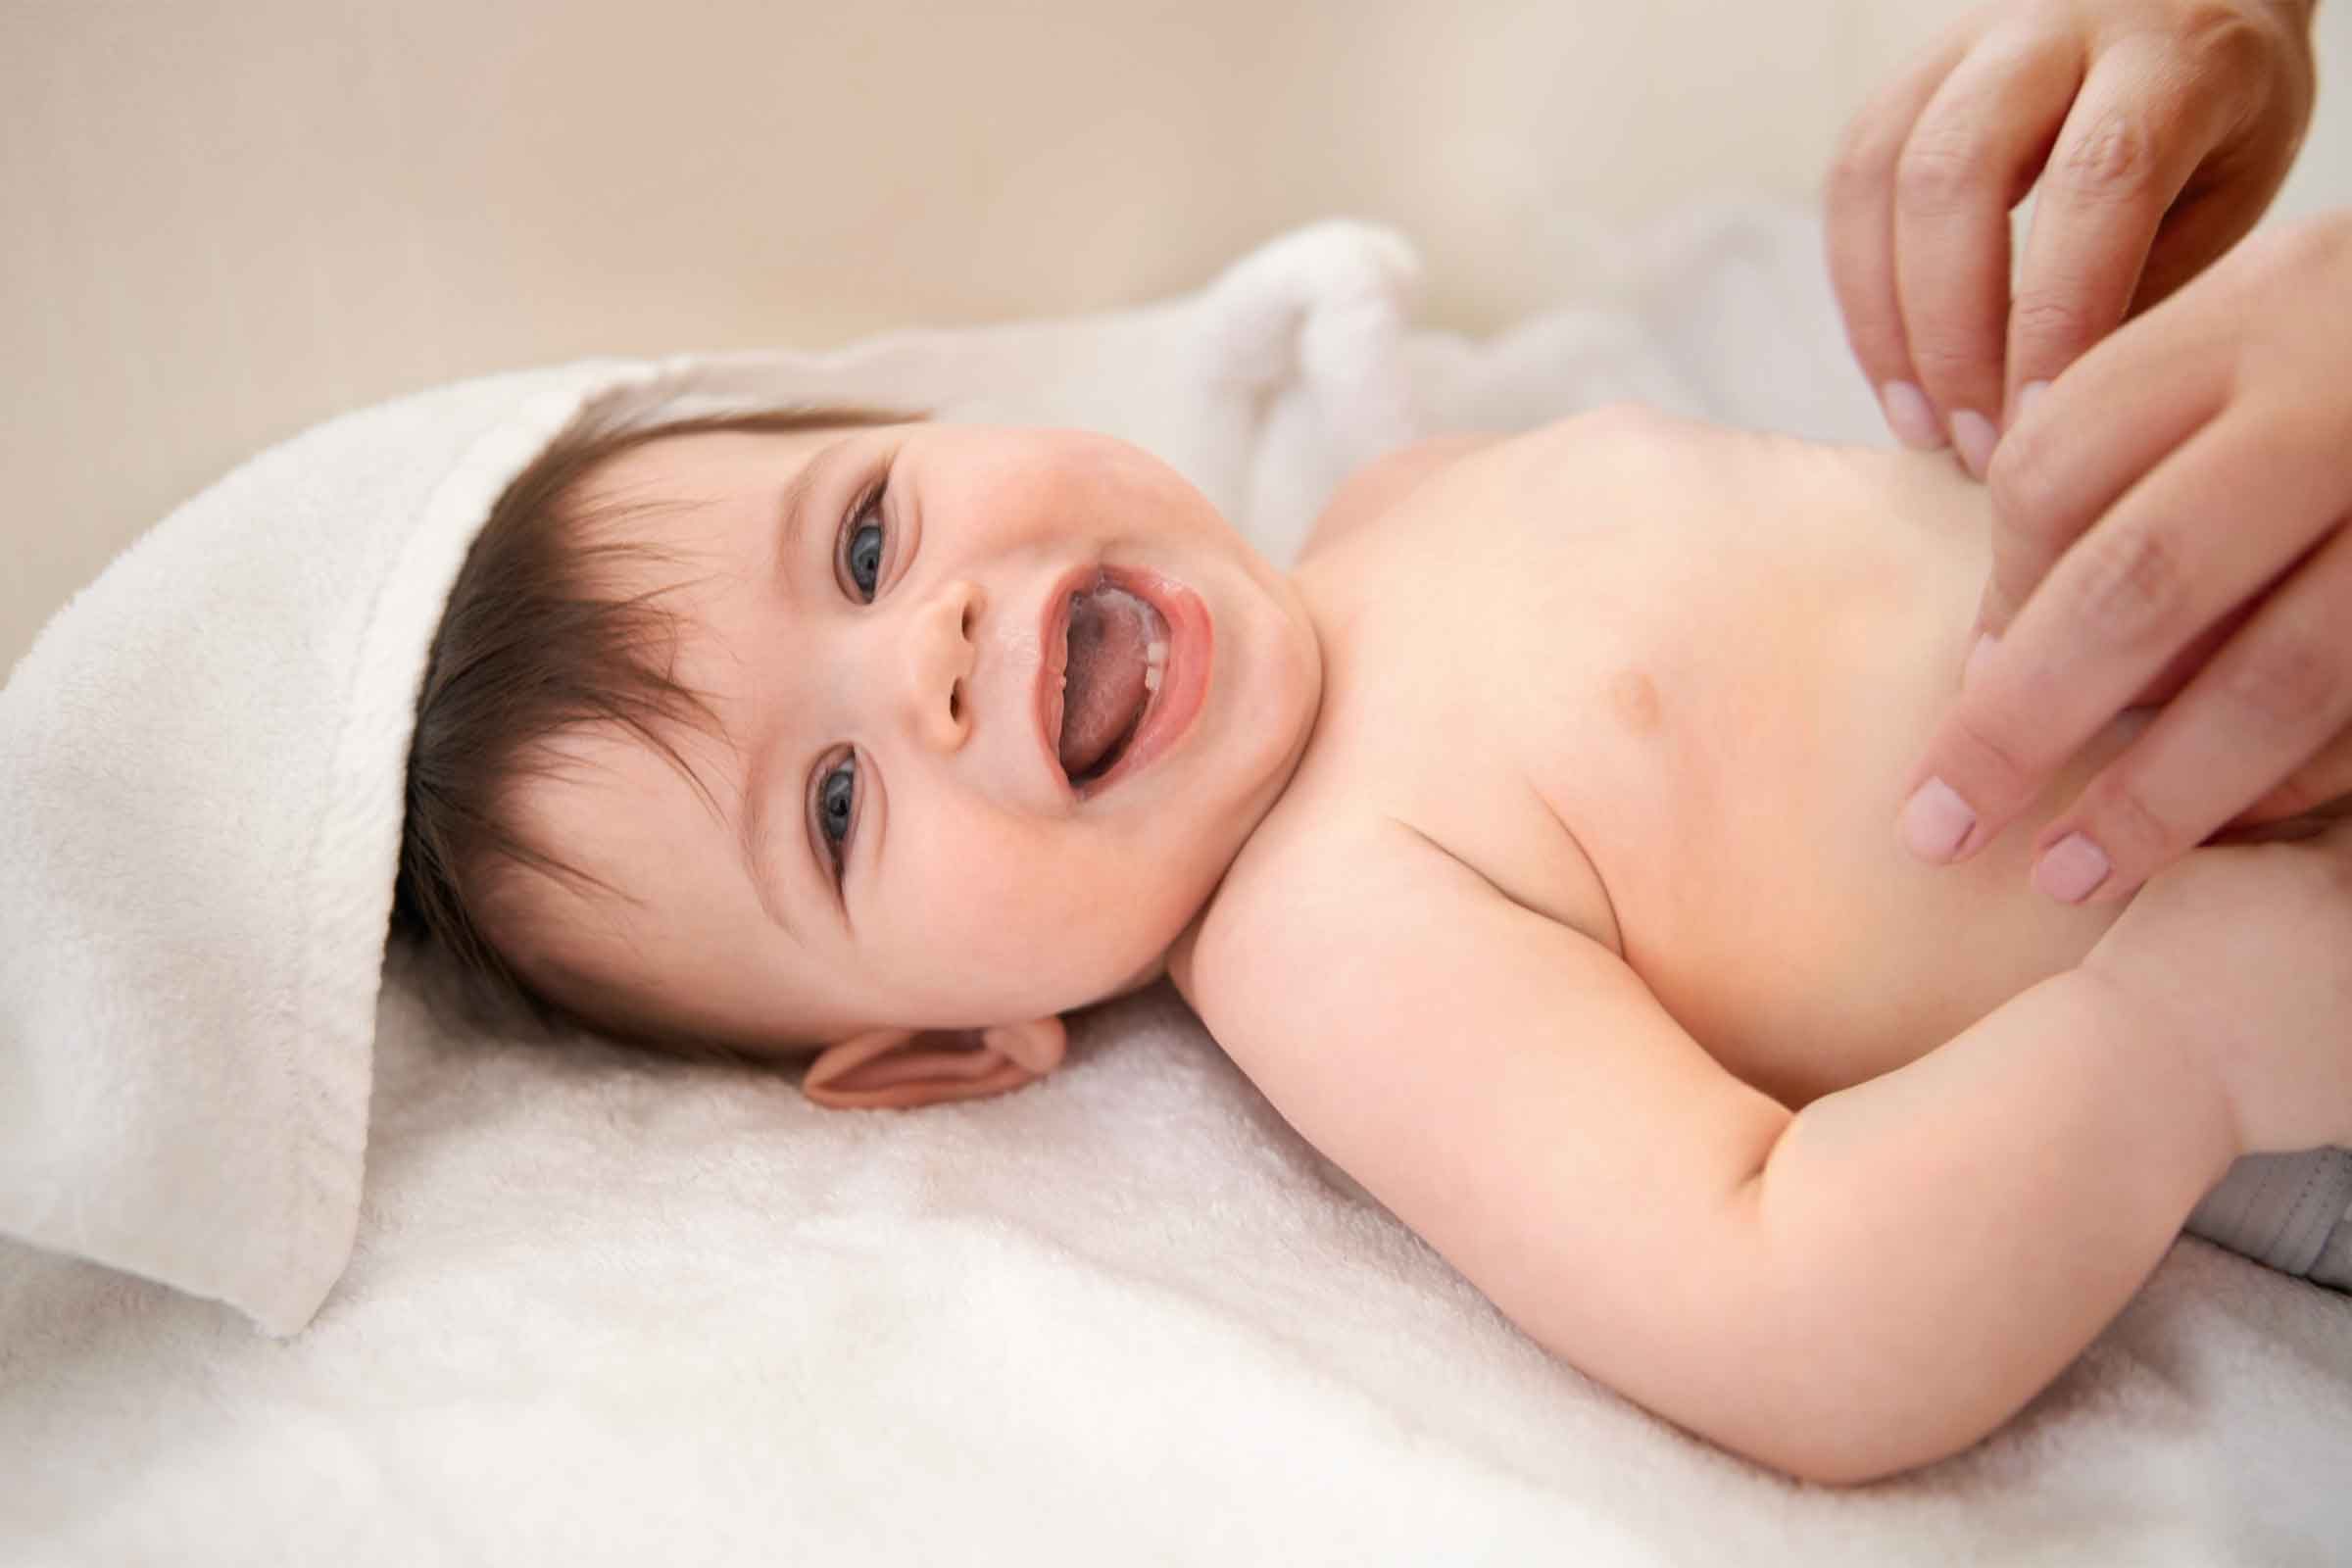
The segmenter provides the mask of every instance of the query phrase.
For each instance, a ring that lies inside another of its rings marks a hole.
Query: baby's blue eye
[[[847,842],[855,815],[856,796],[856,761],[854,755],[845,757],[820,778],[817,795],[818,826],[838,861],[840,848]]]
[[[878,486],[852,512],[845,535],[843,562],[847,575],[860,602],[871,603],[877,591],[885,541],[884,529],[879,519],[883,492]]]

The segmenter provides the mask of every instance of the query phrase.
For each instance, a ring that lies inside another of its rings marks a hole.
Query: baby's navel
[[[1655,731],[1660,721],[1660,703],[1654,682],[1640,669],[1628,668],[1612,677],[1609,686],[1610,704],[1619,720],[1631,734],[1646,735]]]

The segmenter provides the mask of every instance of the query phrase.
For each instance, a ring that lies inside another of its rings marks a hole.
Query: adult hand
[[[2274,822],[2352,793],[2352,210],[2259,235],[2167,303],[2105,339],[2033,402],[2001,443],[1990,469],[1995,564],[1981,625],[1999,637],[1977,645],[1961,694],[1930,741],[1900,824],[1905,843],[1931,861],[1973,855],[2044,789],[2055,770],[2126,708],[2162,700],[2165,708],[2036,837],[2035,884],[2055,898],[2121,897],[2220,828]]]
[[[1828,260],[1851,345],[1899,439],[1922,450],[1956,444],[1971,472],[1982,478],[2021,388],[2049,380],[2126,318],[2172,293],[2249,230],[2285,177],[2310,117],[2315,88],[2309,26],[2316,0],[2006,0],[1974,14],[1858,115],[1844,135],[1826,192]],[[2042,183],[2013,301],[2009,214],[2039,178]]]

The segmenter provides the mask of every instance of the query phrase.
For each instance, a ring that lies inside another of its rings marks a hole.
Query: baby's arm
[[[1411,830],[1384,821],[1240,866],[1177,972],[1222,1043],[1294,1124],[1429,1241],[1535,1339],[1636,1400],[1726,1446],[1810,1479],[1858,1482],[1949,1455],[1991,1431],[2054,1377],[2120,1309],[2239,1150],[2233,1119],[2209,1068],[2175,1031],[2150,1031],[2118,988],[2132,977],[2078,969],[2034,987],[1915,1064],[1791,1112],[1723,1070],[1609,950],[1518,905]]]

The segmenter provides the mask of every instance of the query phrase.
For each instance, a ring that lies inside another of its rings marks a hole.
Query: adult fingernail
[[[1998,638],[1990,633],[1984,633],[1978,638],[1965,662],[1961,685],[1964,691],[1977,680],[1985,662],[1998,643]]]
[[[1963,411],[1953,416],[1951,423],[1952,437],[1969,471],[1977,478],[1983,479],[1986,473],[1997,439],[1997,433],[1988,419],[1973,411]]]
[[[2024,384],[2019,391],[2014,411],[2010,422],[2011,427],[2024,420],[2034,404],[2047,388],[2049,382],[2038,380]]]
[[[2052,846],[2036,862],[2032,879],[2034,887],[2050,898],[2069,905],[2080,903],[2105,881],[2112,870],[2109,860],[2098,847],[2080,832],[2071,833]]]
[[[1885,384],[1881,393],[1883,409],[1890,428],[1904,445],[1918,451],[1935,451],[1946,445],[1946,439],[1932,407],[1919,387],[1909,382],[1895,381]]]
[[[1939,777],[1932,777],[1913,794],[1900,813],[1899,832],[1904,845],[1915,858],[1933,863],[1942,863],[1952,858],[1975,825],[1976,815],[1966,802]]]

